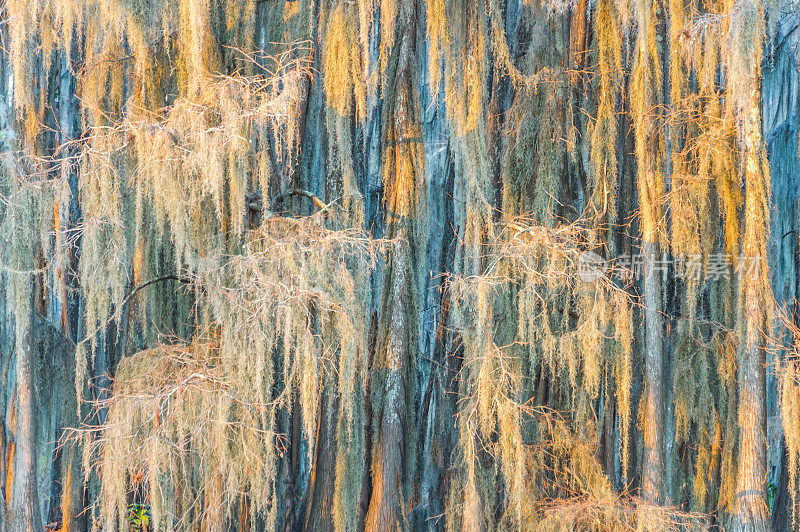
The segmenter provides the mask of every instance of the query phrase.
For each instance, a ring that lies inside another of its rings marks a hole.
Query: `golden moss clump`
[[[328,22],[324,51],[324,85],[329,104],[340,116],[350,116],[355,101],[356,117],[360,119],[364,117],[366,101],[366,88],[364,68],[364,62],[360,45],[357,13],[354,8],[340,4],[333,11]]]
[[[430,0],[427,5],[427,35],[430,43],[431,55],[429,62],[429,77],[432,83],[432,94],[437,95],[443,83],[445,102],[449,119],[458,133],[463,135],[475,129],[484,118],[486,101],[485,88],[487,82],[488,24],[486,12],[479,3],[467,1],[445,2]]]
[[[642,238],[645,242],[665,244],[666,240],[662,218],[664,210],[663,201],[665,190],[663,175],[664,153],[665,148],[660,117],[662,73],[658,47],[656,41],[657,1],[639,0],[634,3],[638,26],[638,33],[634,66],[630,83],[632,90],[630,96],[631,115],[636,133],[635,142],[635,151],[637,163],[637,181],[639,196]]]
[[[327,382],[332,382],[339,406],[334,415],[342,443],[337,460],[337,504],[344,523],[357,513],[358,498],[348,491],[347,479],[365,465],[365,446],[352,436],[364,430],[363,398],[366,391],[367,310],[369,269],[380,251],[375,242],[356,232],[325,230],[319,219],[274,219],[268,220],[248,241],[246,254],[235,257],[219,268],[199,272],[192,282],[199,299],[195,302],[208,327],[188,345],[159,347],[125,359],[118,369],[111,400],[97,405],[108,408],[108,419],[99,436],[86,447],[86,462],[98,457],[104,528],[123,527],[129,494],[149,493],[154,526],[171,528],[190,523],[215,528],[246,500],[252,517],[274,523],[276,504],[274,498],[275,460],[283,444],[275,426],[278,412],[298,398],[305,438],[314,443],[321,393]]]
[[[274,429],[274,411],[267,402],[240,386],[221,359],[218,346],[199,342],[187,347],[165,347],[140,353],[126,360],[117,371],[112,399],[107,403],[108,415],[102,434],[94,443],[99,449],[98,468],[101,474],[103,510],[101,518],[105,530],[127,530],[129,494],[148,494],[154,528],[172,529],[203,525],[208,528],[219,527],[238,508],[242,494],[250,494],[252,515],[267,515],[267,522],[273,521],[274,506],[269,502],[273,486],[275,456],[281,446]]]
[[[797,361],[793,359],[787,362],[781,369],[781,384],[780,389],[781,415],[785,433],[790,476],[789,483],[792,499],[793,521],[797,520],[798,494],[798,486],[797,469],[800,462],[800,431],[796,425],[800,415],[800,369]]]
[[[269,194],[290,177],[297,155],[293,146],[301,88],[308,67],[302,48],[292,48],[272,64],[273,74],[264,67],[260,76],[208,76],[202,90],[191,97],[177,98],[173,105],[154,112],[138,109],[114,125],[95,126],[81,154],[81,175],[79,183],[86,241],[81,252],[80,277],[87,294],[86,321],[90,334],[80,343],[77,375],[79,390],[83,385],[87,362],[86,351],[92,353],[109,325],[121,317],[132,274],[142,279],[142,271],[149,273],[147,281],[167,275],[190,274],[218,266],[225,254],[240,251],[242,235],[253,225],[251,210],[262,209],[262,219],[271,215]],[[146,312],[164,312],[164,307],[150,305],[144,293],[138,306]],[[178,304],[190,308],[192,301],[178,297]],[[261,205],[253,203],[257,193],[261,196]],[[144,319],[146,331],[150,322]]]
[[[591,160],[593,168],[593,202],[598,213],[607,214],[599,221],[616,221],[616,206],[617,168],[618,162],[616,154],[617,126],[617,87],[622,66],[622,40],[615,6],[611,0],[602,0],[597,3],[596,13],[598,30],[595,38],[598,50],[598,99],[596,120],[591,133]]]
[[[492,473],[483,469],[487,453],[509,496],[504,522],[524,524],[531,501],[540,500],[550,480],[532,478],[552,466],[554,471],[574,471],[578,478],[589,474],[595,481],[581,480],[547,494],[547,498],[581,495],[611,497],[612,489],[589,448],[582,461],[573,454],[575,438],[592,441],[597,421],[590,405],[601,393],[607,401],[618,400],[623,429],[629,427],[632,338],[633,327],[630,298],[605,277],[589,284],[579,280],[577,266],[582,243],[591,237],[577,225],[551,228],[529,224],[523,219],[509,220],[499,238],[491,242],[493,259],[480,275],[451,278],[454,306],[454,322],[463,339],[464,363],[461,378],[462,407],[459,412],[460,448],[464,479],[463,515],[456,520],[463,524],[478,525],[488,518],[480,508],[494,499],[485,482]],[[551,445],[552,427],[543,426],[528,401],[532,391],[528,382],[534,382],[542,367],[558,385],[556,395],[572,408],[569,421],[559,423],[557,440],[565,452],[563,467],[551,465],[552,448],[539,457],[545,461],[536,465],[538,445]],[[519,319],[515,328],[500,327],[492,309],[511,301],[512,308],[504,307]],[[520,286],[512,300],[506,293],[509,282]],[[627,436],[622,435],[622,456],[627,456]]]

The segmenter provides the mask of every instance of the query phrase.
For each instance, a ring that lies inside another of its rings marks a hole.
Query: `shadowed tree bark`
[[[332,530],[334,526],[333,520],[335,481],[336,436],[334,415],[337,410],[336,405],[335,392],[331,389],[333,383],[327,382],[318,419],[318,427],[315,439],[315,453],[311,471],[309,494],[310,499],[308,504],[303,529],[308,530]]]
[[[404,470],[405,454],[408,450],[405,428],[409,415],[407,374],[412,362],[412,331],[416,321],[413,316],[414,280],[413,250],[415,245],[414,218],[418,202],[418,183],[424,174],[416,90],[413,84],[413,74],[416,40],[416,1],[403,0],[398,18],[397,42],[388,66],[388,81],[385,86],[391,88],[384,98],[384,142],[389,153],[384,171],[385,199],[385,232],[387,237],[399,240],[392,248],[386,268],[382,309],[384,338],[380,340],[374,362],[373,393],[377,392],[381,397],[373,396],[373,421],[376,425],[372,466],[372,490],[365,525],[367,531],[403,529],[408,527],[404,487],[411,472]]]
[[[34,334],[33,325],[35,321],[33,305],[28,304],[28,316],[18,316],[17,327],[24,327],[23,332],[17,332],[15,363],[16,416],[14,430],[14,441],[13,484],[9,509],[9,523],[11,530],[23,532],[38,532],[43,524],[39,504],[37,464],[38,444],[36,433],[37,419],[34,384],[34,376],[36,356],[34,345]]]

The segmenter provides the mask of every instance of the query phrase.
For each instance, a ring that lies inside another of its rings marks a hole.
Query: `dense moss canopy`
[[[37,530],[51,522],[65,530],[389,529],[661,530],[723,526],[736,530],[786,529],[793,522],[800,451],[797,297],[797,73],[793,49],[798,7],[749,0],[513,1],[491,0],[4,0],[0,30],[0,119],[3,160],[0,172],[0,383],[1,530]]]

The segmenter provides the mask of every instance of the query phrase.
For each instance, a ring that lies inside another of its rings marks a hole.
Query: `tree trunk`
[[[646,500],[654,503],[663,502],[664,486],[663,443],[664,413],[663,368],[663,329],[661,325],[661,293],[660,276],[652,266],[657,259],[657,246],[651,242],[645,242],[642,247],[645,258],[644,285],[645,343],[645,394],[643,419],[644,425],[643,429],[644,449],[642,479],[642,497]]]
[[[744,145],[744,168],[746,192],[745,205],[745,229],[743,255],[748,260],[757,260],[759,268],[756,272],[742,272],[739,285],[744,285],[744,300],[740,307],[744,315],[744,341],[739,353],[739,404],[738,417],[740,437],[739,450],[739,464],[732,516],[732,530],[766,531],[769,524],[769,512],[766,500],[767,453],[765,388],[766,384],[765,355],[763,336],[767,327],[766,314],[770,298],[765,241],[769,233],[769,175],[765,163],[761,124],[760,71],[751,75],[752,82],[746,108],[739,111],[745,115],[740,118],[741,134]],[[760,14],[760,6],[754,3],[741,8],[753,10]],[[744,38],[753,40],[753,36],[749,35]],[[756,64],[760,64],[760,51]]]
[[[307,507],[304,530],[332,530],[334,526],[333,520],[334,516],[333,510],[336,470],[336,425],[335,416],[338,409],[335,393],[332,389],[333,383],[328,382],[323,393],[322,403],[318,419],[318,428],[314,443],[315,447],[314,461],[312,467],[309,494],[309,502]]]
[[[387,264],[381,315],[388,321],[384,322],[384,340],[379,343],[373,371],[375,391],[380,394],[381,411],[373,411],[373,420],[377,427],[372,469],[372,492],[365,524],[366,531],[381,531],[407,528],[403,487],[406,481],[403,470],[406,441],[404,426],[408,412],[407,405],[406,375],[410,364],[414,289],[413,248],[414,244],[413,219],[416,213],[417,184],[423,171],[416,101],[411,70],[415,54],[415,2],[406,0],[398,17],[398,24],[401,28],[395,75],[396,87],[393,94],[386,94],[384,101],[391,99],[392,103],[386,106],[385,137],[389,154],[384,171],[384,184],[386,191],[386,236],[399,240],[393,247]]]
[[[34,385],[35,353],[32,328],[34,323],[33,304],[28,306],[28,316],[18,316],[17,326],[25,329],[17,333],[16,352],[16,425],[14,429],[15,445],[13,472],[13,483],[9,513],[10,530],[22,532],[39,532],[43,524],[40,513],[37,480],[37,463],[36,415]]]
[[[766,446],[764,385],[765,381],[764,360],[764,351],[760,346],[750,344],[743,349],[740,365],[740,401],[738,418],[740,427],[740,447],[739,462],[731,530],[752,531],[764,531],[768,529],[769,513],[766,501]]]
[[[405,396],[405,367],[408,362],[409,348],[408,337],[407,292],[410,281],[407,270],[410,266],[408,245],[402,245],[393,262],[392,282],[389,289],[393,309],[389,334],[377,371],[383,374],[383,406],[379,421],[379,429],[373,465],[372,492],[365,525],[366,531],[377,531],[405,529],[405,517],[402,510],[403,460],[403,425],[406,413]]]
[[[660,268],[656,266],[661,263],[660,250],[664,187],[663,169],[664,143],[658,117],[663,101],[663,88],[661,82],[661,61],[656,44],[657,11],[652,2],[647,1],[637,4],[638,32],[636,56],[630,85],[631,97],[631,110],[635,131],[635,147],[637,167],[637,186],[639,198],[642,264],[645,337],[644,342],[644,368],[643,437],[644,441],[641,492],[642,498],[653,503],[664,502],[664,473],[663,450],[664,406],[663,374],[664,356]]]

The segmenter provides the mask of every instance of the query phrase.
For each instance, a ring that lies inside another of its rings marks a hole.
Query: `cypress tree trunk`
[[[407,445],[405,427],[408,415],[407,394],[407,375],[411,362],[414,285],[415,280],[412,251],[415,244],[413,230],[418,180],[422,174],[421,157],[417,146],[420,142],[415,90],[412,73],[416,38],[414,0],[404,0],[398,19],[398,42],[387,67],[389,79],[385,86],[394,89],[384,96],[384,102],[392,102],[385,106],[384,138],[390,155],[385,163],[384,175],[386,220],[385,231],[387,237],[396,239],[386,267],[382,308],[384,338],[379,344],[374,363],[373,391],[379,393],[379,398],[373,397],[373,408],[380,403],[380,411],[373,410],[373,421],[376,425],[372,469],[372,491],[364,530],[377,531],[407,528],[403,487],[410,472],[404,470],[405,454]]]
[[[372,468],[372,493],[365,525],[365,530],[374,531],[401,529],[406,527],[402,506],[404,475],[403,467],[404,455],[404,423],[406,419],[406,380],[404,375],[409,359],[409,336],[408,296],[411,280],[408,274],[411,269],[409,244],[400,245],[391,263],[389,277],[388,303],[393,307],[389,314],[391,321],[385,346],[378,355],[375,371],[379,372],[382,384],[381,415],[374,420],[378,423],[378,432]]]
[[[34,372],[36,357],[34,346],[34,333],[32,329],[34,324],[33,305],[29,305],[28,316],[18,316],[17,327],[23,327],[23,331],[17,333],[18,337],[15,356],[16,386],[16,423],[14,429],[14,441],[13,484],[8,518],[11,530],[22,532],[38,532],[43,525],[39,504],[37,465],[36,410],[34,384]]]
[[[664,356],[663,349],[663,332],[661,312],[661,286],[659,273],[653,266],[654,261],[658,261],[656,243],[644,241],[642,248],[645,266],[644,275],[645,355],[644,360],[645,397],[644,402],[644,427],[643,432],[644,444],[643,467],[641,484],[642,496],[645,500],[656,503],[663,501],[664,492],[663,433],[664,404],[663,375]]]
[[[743,272],[740,281],[744,286],[743,301],[740,307],[744,315],[744,336],[739,355],[739,462],[731,530],[766,531],[769,524],[769,512],[766,501],[767,457],[766,422],[766,373],[763,335],[767,332],[767,307],[770,303],[766,243],[769,232],[769,173],[765,163],[764,148],[761,129],[760,36],[738,33],[738,37],[746,41],[738,45],[750,51],[754,46],[757,51],[751,59],[754,70],[745,74],[749,90],[740,106],[740,135],[744,143],[745,225],[743,256],[745,260],[758,260],[758,271]],[[763,27],[763,14],[758,1],[742,0],[736,6],[747,15],[755,15],[760,22],[756,27]]]
[[[636,135],[635,143],[642,243],[643,288],[645,337],[644,350],[644,398],[643,431],[644,443],[641,494],[645,500],[656,503],[664,501],[663,435],[664,421],[664,404],[663,375],[664,357],[660,275],[656,266],[661,261],[659,245],[662,210],[660,205],[664,190],[662,167],[664,145],[657,119],[662,98],[660,57],[656,45],[657,11],[653,2],[642,0],[636,3],[639,31],[633,76],[631,82],[631,107]]]
[[[304,530],[328,530],[333,529],[333,507],[335,480],[336,435],[334,413],[337,412],[335,394],[331,389],[333,383],[327,382],[318,418],[318,426],[315,439],[315,453],[311,473],[309,492],[309,500],[304,526]]]

